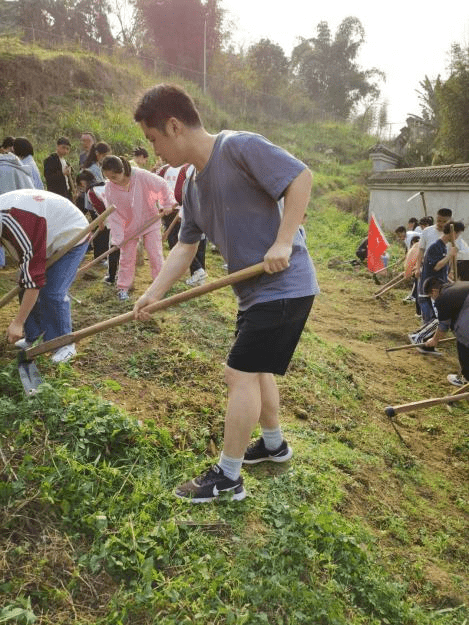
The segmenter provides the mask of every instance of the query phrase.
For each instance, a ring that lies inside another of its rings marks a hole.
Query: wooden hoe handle
[[[385,408],[385,413],[388,417],[392,417],[400,413],[403,413],[415,410],[434,406],[439,404],[448,403],[469,399],[469,392],[437,398],[433,398],[410,403],[396,406],[389,406]]]
[[[161,217],[160,215],[156,215],[151,218],[141,227],[133,234],[129,236],[119,245],[114,245],[97,257],[91,261],[82,266],[76,274],[76,278],[80,277],[90,268],[102,260],[106,258],[112,253],[123,247],[125,245],[130,241],[138,237],[149,227],[158,221]]]
[[[384,351],[388,352],[399,351],[399,350],[410,349],[420,347],[424,345],[426,343],[410,343],[412,344],[407,344],[399,346],[388,348]],[[439,344],[445,343],[447,342],[454,341],[456,337],[447,337],[449,338],[442,339],[437,343]]]
[[[233,273],[201,286],[193,288],[156,302],[146,307],[145,310],[150,313],[165,309],[178,304],[200,296],[210,292],[257,276],[264,272],[264,263],[259,263]],[[52,351],[69,344],[103,331],[126,323],[134,320],[134,313],[131,311],[66,335],[61,336],[34,347],[29,348],[24,351],[25,358],[29,360],[40,354]]]

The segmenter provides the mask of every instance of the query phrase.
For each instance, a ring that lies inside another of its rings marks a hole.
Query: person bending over
[[[196,502],[210,501],[225,491],[234,501],[246,497],[240,466],[264,461],[283,462],[289,460],[293,452],[283,437],[279,420],[279,392],[273,374],[284,375],[304,327],[318,288],[313,265],[299,229],[310,198],[312,175],[304,163],[260,135],[249,132],[223,131],[213,136],[206,131],[191,97],[180,86],[161,84],[147,92],[140,102],[134,116],[157,154],[174,168],[190,162],[195,168],[186,185],[179,241],[171,251],[159,275],[135,305],[135,318],[148,319],[145,307],[163,297],[166,292],[187,270],[194,256],[203,233],[218,246],[230,273],[263,261],[265,274],[233,286],[238,299],[236,337],[225,367],[225,378],[228,388],[223,450],[218,463],[194,479],[179,486],[175,495]],[[262,428],[262,437],[249,446],[251,435],[259,421]]]
[[[28,347],[41,336],[46,341],[72,332],[71,309],[68,291],[75,278],[78,267],[86,252],[88,245],[87,239],[77,244],[47,269],[46,262],[54,253],[72,240],[79,232],[87,227],[88,221],[74,204],[67,199],[51,192],[32,189],[22,189],[0,195],[0,242],[6,246],[19,263],[21,292],[19,310],[9,325],[7,332],[8,341],[22,348]],[[58,349],[52,356],[53,362],[67,361],[76,353],[74,343]]]
[[[459,387],[469,383],[469,282],[463,281],[450,284],[445,284],[437,278],[429,278],[424,285],[425,292],[433,299],[438,313],[439,324],[435,335],[424,344],[430,348],[436,348],[440,340],[446,336],[450,327],[456,336],[458,357],[461,371],[459,374],[449,374],[446,379],[452,384]]]
[[[107,156],[103,159],[102,169],[106,179],[104,198],[106,206],[114,205],[117,209],[107,218],[113,244],[120,246],[122,242],[138,232],[151,218],[170,213],[176,205],[173,193],[166,182],[159,176],[140,168],[132,168],[125,157]],[[134,280],[138,239],[132,239],[121,247],[117,279],[118,297],[121,302],[129,299],[129,292]],[[159,218],[141,234],[145,248],[148,254],[152,278],[156,278],[163,264],[164,259],[163,254],[161,228],[161,221]]]

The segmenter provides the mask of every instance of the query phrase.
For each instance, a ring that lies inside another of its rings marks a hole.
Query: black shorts
[[[283,299],[253,305],[246,310],[238,312],[236,331],[236,339],[228,356],[227,365],[236,370],[247,372],[285,374],[306,322],[314,300],[314,295],[306,297]]]

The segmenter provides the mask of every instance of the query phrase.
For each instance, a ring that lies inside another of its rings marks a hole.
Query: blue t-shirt
[[[283,196],[288,186],[307,166],[281,148],[274,145],[262,136],[247,132],[222,131],[217,137],[209,160],[201,172],[193,173],[186,183],[183,205],[183,213],[179,241],[188,244],[196,243],[204,233],[217,245],[228,266],[230,273],[260,262],[276,239],[282,215]],[[281,299],[308,296],[319,292],[314,267],[302,236],[299,230],[294,237],[290,266],[282,272],[262,275],[233,286],[239,301],[239,309],[244,310],[257,303]]]
[[[425,254],[422,267],[421,278],[421,284],[423,285],[426,279],[430,277],[435,277],[440,279],[444,282],[448,282],[448,276],[449,264],[445,265],[444,267],[437,271],[434,269],[435,265],[447,255],[447,244],[440,238],[434,243],[430,245]]]

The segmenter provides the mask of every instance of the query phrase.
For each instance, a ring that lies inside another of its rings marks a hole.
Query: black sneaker
[[[222,493],[227,492],[233,494],[229,499],[239,501],[246,497],[246,492],[243,486],[243,479],[241,476],[236,480],[232,480],[225,476],[219,465],[215,465],[196,478],[181,485],[175,491],[176,496],[183,498],[188,498],[193,503],[209,502],[216,498]]]
[[[268,450],[265,446],[263,437],[260,437],[257,441],[253,442],[246,450],[243,461],[244,464],[254,464],[266,461],[271,461],[280,463],[288,461],[293,456],[293,451],[284,439],[282,443],[276,450]]]
[[[421,344],[416,348],[418,352],[423,353],[421,354],[441,355],[441,352],[435,349],[435,347],[431,347],[424,345],[426,344]]]

